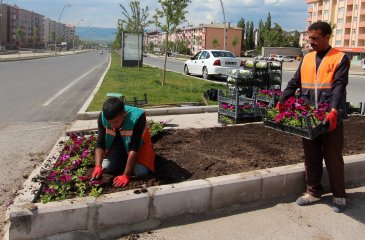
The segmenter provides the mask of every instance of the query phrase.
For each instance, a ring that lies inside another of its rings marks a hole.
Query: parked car
[[[274,58],[275,61],[284,62],[284,60],[285,56],[281,55],[276,55]]]
[[[261,55],[257,55],[259,56],[255,56],[254,59],[261,60],[263,60],[265,58]]]
[[[243,61],[235,56],[232,52],[224,50],[202,50],[189,60],[184,63],[184,73],[187,75],[191,74],[196,75],[201,75],[204,79],[208,79],[215,75],[220,76],[226,76],[228,68],[238,68],[243,65]]]

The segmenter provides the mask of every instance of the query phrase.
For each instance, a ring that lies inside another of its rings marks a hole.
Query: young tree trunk
[[[161,85],[163,86],[165,82],[166,69],[167,57],[168,40],[168,32],[166,32],[165,39],[166,39],[165,44],[165,57],[164,61],[163,76]]]
[[[137,42],[138,40],[138,51],[137,49],[138,53],[136,54],[138,54],[137,58],[138,56],[138,71],[140,71],[140,53],[139,48],[140,44],[139,39],[139,32],[137,36],[138,38]]]

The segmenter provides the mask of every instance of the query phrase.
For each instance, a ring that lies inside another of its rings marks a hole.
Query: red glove
[[[113,181],[113,183],[114,187],[125,187],[130,181],[131,177],[124,174],[123,175],[115,177]]]
[[[102,174],[102,167],[100,166],[95,166],[94,170],[91,177],[91,180],[93,180],[100,177]]]
[[[337,119],[338,115],[337,111],[331,110],[326,116],[325,121],[324,119],[324,123],[325,125],[328,121],[329,123],[329,132],[334,130],[337,126]]]
[[[277,103],[275,108],[278,110],[280,110],[280,109],[282,106],[283,105],[279,102]]]

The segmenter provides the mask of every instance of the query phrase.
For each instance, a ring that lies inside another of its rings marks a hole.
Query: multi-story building
[[[180,41],[181,42],[186,42],[192,53],[194,54],[203,49],[224,49],[224,24],[212,24],[204,25],[202,24],[197,27],[189,27],[183,28],[179,31],[170,35],[168,40],[174,42]],[[242,29],[237,27],[232,27],[228,25],[226,28],[226,50],[232,51],[236,56],[241,56],[243,33]],[[153,32],[153,34],[147,34],[145,41],[146,46],[152,41],[156,46],[160,46],[164,42],[165,38],[165,34]]]
[[[38,47],[43,47],[54,43],[55,33],[57,37],[57,42],[60,43],[66,41],[70,47],[71,46],[75,29],[74,26],[67,26],[62,23],[58,23],[37,13],[23,9],[15,5],[2,4],[1,6],[0,29],[0,46],[6,46],[10,48],[21,47],[31,48]]]
[[[43,33],[44,35],[43,20],[44,16],[24,9],[19,8],[19,7],[15,5],[13,6],[9,6],[8,11],[9,15],[8,16],[8,43],[11,45],[16,45],[20,44],[24,47],[32,47],[43,44]]]
[[[334,25],[333,34],[331,40],[331,46],[343,51],[347,53],[351,56],[365,56],[365,0],[305,0],[309,6],[308,11],[310,15],[307,19],[308,23],[310,24],[317,21],[324,21],[329,22],[333,27]]]

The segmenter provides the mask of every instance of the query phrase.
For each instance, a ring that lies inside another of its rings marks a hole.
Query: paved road
[[[15,62],[6,62],[0,63],[0,112],[0,147],[1,151],[0,160],[0,174],[1,178],[0,185],[0,239],[2,239],[3,222],[6,205],[14,198],[15,194],[29,174],[44,158],[65,130],[75,118],[82,105],[90,95],[107,66],[108,55],[101,55],[97,51],[81,54]]]
[[[348,93],[347,100],[351,102],[356,105],[360,102],[364,102],[365,100],[364,94],[365,90],[365,75],[350,75],[349,80],[349,84],[347,88]],[[167,62],[167,69],[178,72],[183,73],[183,61],[177,59],[169,58]],[[144,58],[143,63],[162,68],[163,66],[164,56],[157,57],[149,55],[149,56]],[[294,74],[298,64],[292,63],[284,63],[291,66],[291,70],[283,70],[283,87],[285,87],[288,81],[291,79]]]

